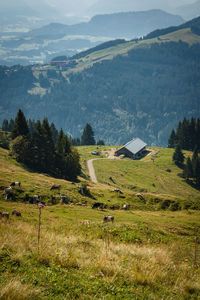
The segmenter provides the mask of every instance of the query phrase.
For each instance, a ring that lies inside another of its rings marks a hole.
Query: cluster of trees
[[[174,129],[173,129],[170,136],[168,143],[168,148],[175,148],[173,156],[173,161],[179,166],[183,168],[183,176],[188,180],[195,180],[196,184],[200,186],[200,158],[198,154],[200,150],[200,119],[191,118],[191,120],[184,119],[181,123],[180,121],[176,133]],[[184,165],[185,158],[182,149],[186,150],[190,150],[193,151],[192,159],[188,156]]]
[[[7,119],[5,119],[3,120],[2,125],[2,130],[8,132],[12,132],[12,131],[14,127],[14,123],[15,123],[13,119],[11,118],[9,122]]]
[[[33,121],[28,123],[21,109],[19,110],[15,119],[14,126],[11,135],[12,139],[10,147],[11,154],[15,157],[17,161],[24,163],[27,166],[36,171],[48,173],[54,176],[70,180],[76,180],[77,176],[81,174],[81,169],[78,152],[71,144],[70,140],[64,133],[62,129],[58,132],[53,124],[50,126],[47,118],[44,118],[43,122],[38,121],[34,122]]]
[[[178,145],[182,148],[181,149],[193,151],[196,149],[200,152],[200,118],[194,119],[196,118],[191,118],[191,120],[187,120],[186,118],[181,122],[179,122],[178,126],[176,131],[173,129],[169,138],[168,143],[168,147],[171,148],[175,148],[177,144]]]
[[[192,179],[194,179],[196,181],[197,185],[200,185],[200,158],[199,158],[197,149],[195,149],[195,151],[193,153],[192,159],[189,157],[187,158],[186,163],[184,167],[184,176],[187,180]]]
[[[100,139],[99,139],[97,143],[96,142],[94,136],[94,132],[91,125],[88,123],[87,123],[84,129],[82,134],[81,139],[77,138],[71,138],[70,136],[70,140],[73,146],[74,145],[78,146],[82,145],[105,145],[104,140]]]
[[[105,145],[104,140],[100,139],[96,142],[94,136],[94,132],[91,125],[88,123],[87,123],[83,131],[81,138],[74,138],[71,136],[68,138],[72,146],[89,145],[96,145],[94,144],[101,145]],[[1,127],[4,132],[12,132],[14,128],[15,122],[12,118],[10,120],[4,119]],[[35,129],[36,124],[37,123],[33,120],[30,119],[26,121],[28,126],[29,132],[32,136]],[[51,123],[50,126],[54,142],[55,143],[56,143],[59,133],[54,124],[55,123]]]

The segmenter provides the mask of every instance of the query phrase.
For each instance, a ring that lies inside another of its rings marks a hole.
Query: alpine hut
[[[137,159],[141,158],[144,154],[145,153],[147,144],[142,141],[142,140],[138,138],[135,138],[133,139],[124,145],[114,153],[116,154],[114,155],[118,156],[123,155],[126,157],[132,158],[133,159]]]

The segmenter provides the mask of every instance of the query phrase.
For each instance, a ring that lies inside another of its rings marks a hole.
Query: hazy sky
[[[145,10],[149,9],[158,8],[165,10],[170,10],[175,8],[186,4],[190,4],[196,2],[196,0],[42,0],[49,4],[53,7],[59,8],[65,11],[66,14],[83,15],[105,12],[112,12],[126,10],[124,11],[130,10],[134,11],[135,10]],[[33,1],[35,0],[28,0]]]
[[[14,12],[13,14],[21,9],[22,15],[28,13],[28,9],[33,11],[37,13],[44,18],[48,17],[52,19],[59,20],[64,17],[73,22],[81,20],[86,20],[86,21],[96,14],[114,13],[114,12],[146,10],[153,9],[161,9],[172,13],[179,14],[179,9],[176,8],[184,5],[191,4],[196,2],[200,3],[200,0],[15,0],[0,0],[0,10],[6,7]]]

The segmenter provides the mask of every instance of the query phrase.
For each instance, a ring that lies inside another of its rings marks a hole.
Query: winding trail
[[[95,172],[93,164],[94,159],[95,160],[112,159],[120,159],[120,158],[115,156],[114,153],[115,155],[116,148],[111,148],[108,153],[108,154],[107,158],[97,158],[91,159],[87,161],[88,171],[89,169],[89,174],[90,178],[93,183],[98,183]]]
[[[97,182],[95,171],[93,165],[93,161],[95,160],[99,160],[97,159],[91,159],[87,161],[88,168],[90,177],[92,182],[94,183],[98,183]],[[99,159],[101,159],[100,157]]]

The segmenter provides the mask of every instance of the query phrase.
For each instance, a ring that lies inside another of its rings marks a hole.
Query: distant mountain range
[[[200,0],[197,0],[197,1],[191,4],[186,5],[179,7],[176,9],[175,9],[174,13],[176,13],[183,17],[186,21],[187,20],[200,16]]]
[[[19,108],[23,110],[27,117],[35,120],[46,116],[55,123],[56,127],[62,127],[66,132],[74,137],[81,136],[82,130],[88,121],[92,126],[97,139],[101,138],[110,144],[122,144],[134,137],[139,137],[150,145],[165,146],[172,129],[177,127],[178,122],[184,118],[200,117],[200,91],[199,87],[200,77],[200,17],[191,21],[179,26],[155,31],[143,39],[136,39],[128,42],[124,40],[110,41],[88,50],[71,58],[59,57],[47,65],[0,67],[0,121],[14,117]]]
[[[24,65],[36,63],[44,63],[56,56],[65,55],[70,56],[81,51],[92,47],[114,38],[120,38],[131,39],[142,36],[158,28],[162,29],[169,26],[175,26],[183,23],[184,21],[181,17],[164,12],[160,10],[149,10],[151,11],[133,12],[121,13],[105,15],[99,15],[95,16],[88,22],[72,25],[66,25],[58,23],[52,23],[37,29],[32,30],[26,33],[3,32],[0,41],[0,64],[12,65],[20,63]]]

